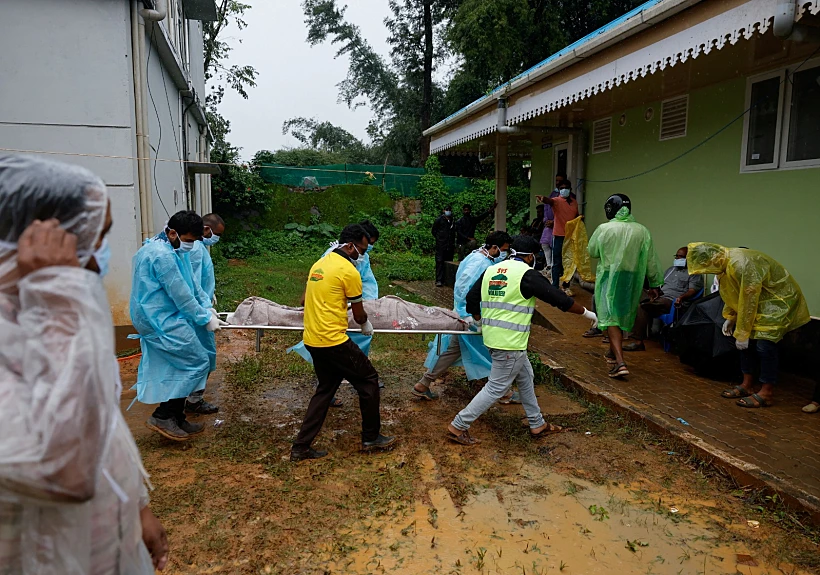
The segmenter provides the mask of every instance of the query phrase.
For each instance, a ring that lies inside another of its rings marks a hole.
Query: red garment
[[[578,217],[578,205],[577,201],[572,201],[572,204],[568,203],[567,199],[561,197],[553,198],[552,208],[555,216],[553,234],[555,236],[565,236],[565,226],[567,222]]]

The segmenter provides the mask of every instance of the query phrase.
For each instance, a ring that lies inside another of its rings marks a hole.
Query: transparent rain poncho
[[[736,322],[734,337],[741,341],[756,339],[778,342],[787,333],[809,322],[810,316],[805,299],[798,284],[783,266],[766,254],[745,248],[727,248],[713,243],[693,243],[688,246],[687,264],[691,274],[716,274],[719,282],[719,291],[724,304],[723,317]]]
[[[612,220],[601,225],[596,229],[589,241],[588,250],[591,257],[599,260],[596,272],[595,299],[599,327],[617,326],[626,331],[632,330],[637,313],[645,278],[649,281],[650,287],[660,286],[663,282],[663,275],[660,264],[650,233],[647,228],[637,223],[627,207],[623,207]]]
[[[17,267],[17,240],[34,219],[57,218],[65,229],[76,235],[80,266],[86,265],[102,232],[108,202],[105,186],[97,177],[82,168],[20,156],[0,155],[0,575],[153,574],[150,557],[143,543],[139,511],[148,503],[139,452],[119,410],[119,376],[113,348],[113,327],[106,295],[98,275],[81,267],[45,267],[20,279]]]

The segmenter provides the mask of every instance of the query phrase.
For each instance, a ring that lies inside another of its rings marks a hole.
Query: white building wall
[[[128,307],[131,284],[131,258],[141,245],[137,165],[136,136],[131,37],[130,0],[1,0],[0,5],[0,148],[62,153],[43,157],[85,166],[100,176],[109,188],[114,224],[109,238],[112,248],[111,272],[105,281],[116,325],[130,325]],[[180,90],[189,88],[185,75],[172,76],[157,49],[159,28],[154,33],[153,46],[147,25],[146,50],[152,52],[146,70],[153,101],[148,98],[149,135],[153,158],[175,160],[171,162],[150,162],[154,233],[160,231],[170,215],[191,205],[185,194],[184,165],[179,162],[183,152]],[[202,23],[189,21],[188,30],[201,35],[191,45],[191,67],[202,67]],[[188,159],[196,162],[199,128],[193,114],[189,113]],[[200,100],[204,100],[203,71],[193,69],[189,77]],[[118,156],[124,159],[90,157],[95,155]]]

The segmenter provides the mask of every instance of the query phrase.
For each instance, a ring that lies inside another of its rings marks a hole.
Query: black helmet
[[[627,207],[631,214],[631,200],[624,194],[614,194],[607,199],[604,207],[606,216],[608,220],[612,220],[622,207]]]

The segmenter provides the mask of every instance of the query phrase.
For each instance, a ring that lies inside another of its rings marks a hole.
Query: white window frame
[[[773,163],[750,166],[746,166],[746,158],[748,142],[749,114],[745,115],[744,120],[741,156],[741,173],[747,173],[768,170],[783,170],[808,168],[820,166],[820,158],[805,160],[787,161],[788,153],[788,141],[791,113],[791,103],[793,88],[791,82],[786,81],[785,74],[791,74],[799,67],[798,71],[808,70],[820,66],[820,58],[815,58],[803,63],[795,63],[761,74],[747,78],[746,96],[744,109],[748,110],[751,105],[751,92],[752,84],[774,77],[780,77],[781,81],[779,97],[774,160]]]
[[[658,129],[659,137],[659,141],[667,141],[686,137],[688,133],[689,103],[689,94],[684,94],[662,100],[660,108]],[[664,116],[663,111],[663,103],[681,99],[684,98],[686,102],[686,113],[683,134],[672,136],[662,137],[663,120]]]
[[[592,122],[590,138],[590,154],[597,154],[610,152],[612,148],[612,138],[613,134],[612,125],[612,116],[600,118]],[[596,124],[606,121],[609,120],[609,146],[605,149],[595,151],[595,130]]]
[[[747,165],[748,140],[750,125],[750,114],[744,114],[743,135],[741,157],[741,171],[748,172],[776,169],[779,165],[782,123],[783,119],[782,108],[784,101],[784,85],[785,69],[779,70],[747,78],[747,84],[746,88],[744,110],[749,110],[752,104],[751,99],[753,84],[774,78],[780,78],[780,86],[777,107],[778,112],[775,133],[775,145],[772,163],[763,164]]]
[[[783,144],[781,148],[780,164],[783,169],[814,167],[820,166],[820,158],[805,160],[788,161],[788,140],[792,108],[793,82],[783,82],[786,84],[783,102],[784,109],[782,115],[782,121],[781,140]],[[798,72],[815,68],[820,67],[820,58],[809,60],[802,66],[798,64],[792,67],[795,68],[800,67]],[[793,74],[794,70],[790,67],[788,71]]]

